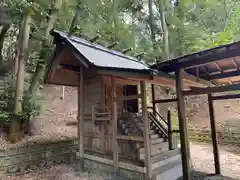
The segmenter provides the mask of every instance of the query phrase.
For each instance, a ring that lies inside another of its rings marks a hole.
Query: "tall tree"
[[[22,113],[22,104],[23,100],[24,84],[25,66],[26,61],[28,52],[28,48],[30,31],[30,25],[31,21],[30,10],[29,8],[26,8],[24,17],[23,24],[21,43],[21,47],[20,51],[19,60],[17,76],[16,93],[15,100],[14,113],[17,114]]]
[[[164,0],[158,0],[158,7],[161,20],[162,31],[163,37],[164,52],[162,53],[164,54],[163,57],[164,60],[168,60],[170,56],[169,53],[169,37],[168,28],[166,23],[166,19],[165,12],[166,11]]]
[[[154,49],[156,49],[156,40],[155,27],[154,22],[153,7],[153,0],[148,0],[148,7],[149,19],[149,23],[151,34],[151,39],[153,46]]]

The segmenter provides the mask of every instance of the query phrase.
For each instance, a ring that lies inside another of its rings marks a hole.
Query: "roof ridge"
[[[74,41],[74,42],[82,44],[89,47],[97,49],[101,51],[103,51],[107,53],[121,57],[135,62],[140,63],[145,66],[148,67],[148,65],[146,63],[142,62],[131,56],[129,56],[120,52],[121,51],[118,51],[107,48],[106,47],[96,43],[94,43],[83,38],[81,38],[76,36],[70,35],[72,36],[67,36],[69,35],[65,33],[54,29],[52,32],[58,33],[61,36],[66,36],[63,38],[66,38],[68,40]]]

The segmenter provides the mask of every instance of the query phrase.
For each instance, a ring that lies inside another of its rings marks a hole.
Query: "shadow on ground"
[[[205,177],[209,175],[208,174],[203,172],[197,171],[195,171],[195,170],[191,172],[191,174],[192,180],[206,180],[203,178],[207,178]],[[238,179],[227,177],[224,176],[223,179],[220,180],[240,180]],[[215,179],[218,180],[220,179],[218,178],[216,178],[214,179],[212,176],[211,180],[215,180]],[[183,180],[183,178],[178,178],[180,179],[176,179],[179,180]]]

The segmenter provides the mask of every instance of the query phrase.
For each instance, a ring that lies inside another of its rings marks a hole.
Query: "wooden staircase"
[[[182,176],[180,148],[177,147],[177,141],[173,141],[173,150],[169,150],[168,134],[168,130],[167,121],[159,114],[160,117],[155,117],[158,115],[152,115],[154,114],[148,111],[148,115],[150,122],[150,128],[151,158],[153,174],[154,178],[164,180],[163,176],[166,176],[168,180],[174,180]],[[123,135],[134,136],[143,136],[143,129],[144,127],[142,119],[142,116],[139,112],[138,114],[126,112],[121,119],[124,123],[121,123],[120,131]],[[143,141],[136,143],[136,148],[138,160],[144,163],[145,154],[144,153],[145,150]]]

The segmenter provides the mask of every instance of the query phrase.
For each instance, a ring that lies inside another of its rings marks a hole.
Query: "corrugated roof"
[[[120,52],[114,50],[108,49],[106,47],[93,43],[81,38],[73,36],[70,36],[70,37],[66,34],[62,32],[53,29],[52,34],[54,37],[59,36],[64,39],[74,47],[80,53],[92,64],[99,67],[112,68],[135,69],[133,70],[144,70],[151,71],[151,69],[145,64],[141,62],[137,59],[133,57],[128,56]]]

